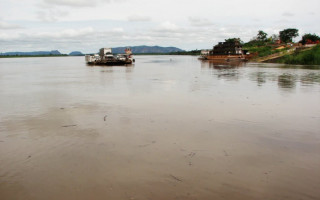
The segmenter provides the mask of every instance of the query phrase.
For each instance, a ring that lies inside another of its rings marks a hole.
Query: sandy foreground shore
[[[121,107],[102,107],[91,105],[78,105],[71,107],[55,108],[41,116],[34,116],[27,119],[15,119],[2,123],[2,131],[11,132],[10,136],[1,140],[1,179],[0,192],[2,199],[196,199],[317,199],[319,195],[320,176],[319,167],[319,141],[314,139],[312,134],[301,135],[289,130],[272,130],[253,122],[238,122],[235,118],[233,124],[222,119],[212,119],[209,114],[192,115],[193,111],[186,108],[183,113],[175,113],[176,108],[169,114],[159,109],[146,108],[142,111],[128,109]]]

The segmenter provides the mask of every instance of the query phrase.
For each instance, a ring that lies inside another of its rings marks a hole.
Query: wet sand
[[[248,64],[244,66],[226,66],[200,62],[195,57],[183,56],[142,56],[136,58],[137,63],[130,67],[89,67],[84,64],[82,58],[52,58],[55,62],[46,63],[44,58],[0,60],[0,107],[2,111],[0,117],[0,199],[139,199],[143,200],[184,199],[252,200],[261,199],[320,199],[320,106],[320,70],[269,65]]]

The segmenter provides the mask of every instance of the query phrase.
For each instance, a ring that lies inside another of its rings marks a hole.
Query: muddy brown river
[[[131,66],[121,66],[107,67],[86,65],[83,57],[27,58],[0,58],[0,200],[6,200],[147,200],[284,200],[313,200],[320,199],[320,66],[294,66],[277,64],[237,63],[219,63],[203,62],[192,56],[136,56],[136,63]]]

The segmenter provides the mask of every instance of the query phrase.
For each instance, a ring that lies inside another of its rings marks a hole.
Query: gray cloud
[[[99,2],[99,0],[89,0],[91,1],[85,0],[43,0],[43,3],[46,5],[62,6],[77,7],[95,7]],[[105,0],[104,2],[109,2],[109,0]]]
[[[165,32],[174,33],[179,33],[183,31],[181,27],[177,26],[176,24],[169,21],[165,21],[167,22],[163,22],[155,28],[154,27],[153,31],[161,33],[167,33]]]
[[[98,50],[101,46],[101,44],[109,46],[114,45],[118,45],[122,43],[126,43],[127,44],[135,38],[129,33],[125,33],[123,28],[120,27],[111,29],[106,31],[102,31],[96,30],[90,27],[78,29],[66,29],[58,31],[52,32],[41,32],[25,33],[21,32],[17,34],[13,35],[7,34],[0,34],[0,42],[2,45],[0,51],[4,52],[11,51],[16,51],[17,49],[20,51],[24,51],[45,50],[56,49],[69,52],[73,50],[81,50],[85,52],[91,49],[96,49]]]
[[[214,23],[207,19],[203,18],[193,17],[189,17],[188,19],[192,26],[210,26],[214,25]]]
[[[112,3],[122,3],[128,1],[126,0],[42,0],[43,5],[59,6],[72,7],[95,7],[99,5],[99,4]]]
[[[114,47],[118,46],[149,45],[174,46],[184,49],[210,48],[217,43],[231,37],[240,37],[243,41],[247,41],[256,35],[257,31],[254,27],[252,28],[236,25],[217,25],[209,27],[201,27],[179,26],[171,22],[164,22],[153,26],[153,29],[149,27],[137,29],[128,29],[129,22],[121,22],[116,28],[115,26],[104,29],[99,29],[99,24],[92,28],[88,26],[85,28],[74,28],[70,29],[66,28],[53,31],[35,30],[31,32],[22,32],[13,34],[5,33],[0,34],[0,41],[4,49],[0,49],[0,51],[13,51],[17,50],[26,51],[31,50],[56,49],[69,52],[73,50],[80,50],[86,53],[94,52],[102,46],[100,45]]]
[[[151,21],[151,17],[138,15],[132,15],[128,16],[128,21],[133,22],[142,22]]]
[[[32,0],[25,6],[16,6],[22,4],[17,0],[8,1],[0,0],[4,2],[0,18],[0,52],[9,49],[14,51],[19,50],[23,51],[28,50],[57,49],[62,51],[77,50],[93,52],[104,46],[109,47],[135,45],[150,45],[173,46],[188,50],[199,48],[209,48],[221,41],[230,37],[240,37],[244,42],[248,41],[257,34],[258,30],[263,30],[270,35],[286,28],[297,28],[305,31],[319,34],[319,28],[314,25],[319,17],[316,6],[297,12],[293,12],[305,4],[301,3],[289,4],[287,0],[278,2],[274,0],[265,7],[261,7],[258,1],[246,0],[237,6],[231,6],[238,1],[224,1],[218,4],[208,0],[196,1],[172,1],[166,0],[154,2],[145,0],[90,0]],[[177,13],[177,8],[183,4],[183,8]],[[313,0],[315,5],[319,5],[319,0]],[[21,26],[26,27],[20,30]],[[296,16],[304,16],[299,18]]]
[[[287,12],[285,12],[281,15],[287,17],[292,17],[296,15],[293,13]]]
[[[12,24],[1,21],[0,22],[0,29],[8,29],[6,30],[15,29],[19,29],[24,28],[19,25],[13,24]]]
[[[87,28],[77,29],[67,29],[54,32],[41,32],[25,33],[21,32],[17,34],[4,34],[0,35],[0,39],[3,43],[5,41],[12,42],[19,41],[17,42],[26,41],[43,41],[41,42],[56,40],[65,41],[76,40],[82,38],[89,37],[94,31],[92,28],[88,27]]]
[[[85,0],[41,0],[41,1],[35,4],[38,9],[34,12],[34,14],[39,20],[49,22],[55,22],[61,20],[66,19],[74,14],[75,13],[71,11],[77,9],[87,9],[88,13],[91,13],[96,12],[95,9],[105,6],[106,4],[117,3],[122,3],[128,1],[126,0],[89,0],[91,1]]]
[[[42,21],[50,22],[54,22],[59,20],[61,18],[68,16],[69,12],[57,9],[48,9],[46,10],[40,10],[36,12],[35,13],[38,19]]]
[[[295,24],[294,21],[286,19],[281,19],[274,21],[274,23],[282,26],[290,26]]]

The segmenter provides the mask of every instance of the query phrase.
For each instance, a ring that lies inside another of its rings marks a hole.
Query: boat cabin
[[[232,41],[220,42],[212,48],[214,49],[210,51],[210,55],[242,55],[244,53],[242,49],[242,47],[239,41],[235,40],[236,41]]]

